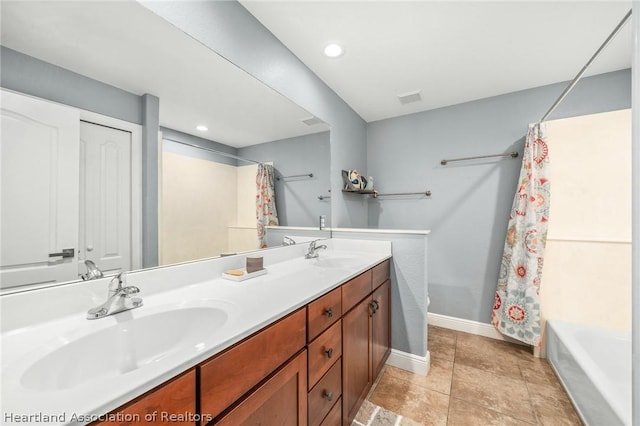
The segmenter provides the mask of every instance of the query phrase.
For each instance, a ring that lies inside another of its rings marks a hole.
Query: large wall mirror
[[[35,74],[44,75],[51,71],[51,81],[37,81],[44,87],[78,79],[65,79],[52,65],[139,96],[150,94],[158,97],[161,153],[158,160],[159,214],[159,264],[164,265],[261,248],[256,215],[256,179],[260,164],[272,167],[279,226],[318,228],[320,216],[330,227],[330,153],[328,125],[252,77],[135,1],[75,2],[44,1],[30,2],[9,1],[2,3],[2,47],[12,51],[2,61],[26,56],[40,61],[23,62],[30,67],[43,65]],[[133,175],[128,182],[111,185],[113,174],[99,172],[97,179],[107,180],[107,190],[97,187],[96,192],[113,193],[92,204],[93,210],[78,206],[76,257],[46,257],[53,247],[39,247],[46,259],[29,260],[38,267],[69,265],[73,276],[30,278],[21,283],[19,279],[2,280],[2,289],[60,283],[78,279],[86,270],[84,260],[93,260],[108,273],[114,273],[137,263],[109,264],[97,247],[108,243],[96,241],[87,242],[86,221],[106,208],[103,203],[119,203],[118,198],[144,197],[135,174],[141,171],[134,152],[129,152]],[[102,170],[100,153],[90,164],[85,161],[87,132],[93,135],[85,120],[79,126],[80,173]],[[105,105],[112,99],[90,99],[100,93],[88,91],[86,86],[66,88],[71,99],[80,99],[83,105]],[[25,250],[25,243],[14,246],[3,238],[2,271],[19,270],[22,260],[12,255],[11,264],[7,264],[5,254]],[[2,168],[3,182],[11,182],[12,191],[2,190],[3,198],[9,191],[17,201],[29,196],[4,174],[10,169]],[[14,227],[2,210],[3,231]],[[93,192],[80,181],[78,193]],[[128,220],[136,221],[135,199]],[[25,69],[25,79],[33,78],[33,69]],[[3,141],[3,167],[8,157],[4,150],[9,144]],[[109,162],[122,156],[113,150]],[[129,241],[129,248],[134,252],[141,249]],[[3,122],[14,119],[3,111]],[[108,241],[114,235],[102,229]],[[64,105],[64,99],[54,99]],[[111,136],[102,137],[111,142]]]

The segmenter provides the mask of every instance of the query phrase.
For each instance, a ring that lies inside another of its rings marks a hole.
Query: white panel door
[[[78,273],[85,273],[86,269],[83,262],[87,259],[92,260],[105,274],[131,270],[131,220],[132,214],[131,191],[131,162],[132,138],[129,132],[82,121],[80,125],[81,156],[80,169],[80,239]]]
[[[68,281],[77,279],[76,253],[78,240],[79,113],[73,109],[9,92],[0,91],[1,136],[0,141],[1,212],[0,285],[5,288],[28,284],[42,284]],[[67,249],[70,257],[55,256]]]

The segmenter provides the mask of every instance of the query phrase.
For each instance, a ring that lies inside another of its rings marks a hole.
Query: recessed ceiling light
[[[327,57],[332,58],[336,58],[342,56],[344,53],[344,49],[339,43],[335,42],[330,42],[324,46],[324,53]]]
[[[204,125],[199,125],[195,128],[199,131],[203,131],[203,132],[208,130],[208,127]]]

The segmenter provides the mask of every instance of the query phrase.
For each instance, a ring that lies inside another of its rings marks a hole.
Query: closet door
[[[79,144],[79,115],[77,110],[6,91],[0,91],[1,140],[0,145],[0,168],[1,187],[0,191],[1,219],[0,282],[3,289],[28,284],[41,284],[61,282],[77,279],[78,208]]]
[[[78,274],[86,273],[85,260],[91,260],[106,274],[131,270],[131,219],[132,215],[131,194],[131,158],[132,138],[130,132],[83,121],[80,124],[80,150],[81,154],[80,169],[80,229]]]

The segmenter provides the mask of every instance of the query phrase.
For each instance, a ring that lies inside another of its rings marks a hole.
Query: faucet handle
[[[136,294],[140,292],[139,288],[134,286],[125,286],[127,287],[123,287],[120,291],[121,292],[123,296],[128,297],[132,295]]]
[[[123,284],[127,285],[126,284],[126,273],[124,272],[120,272],[112,278],[110,282],[108,287],[109,291],[109,296],[110,296],[119,292],[123,290]]]

